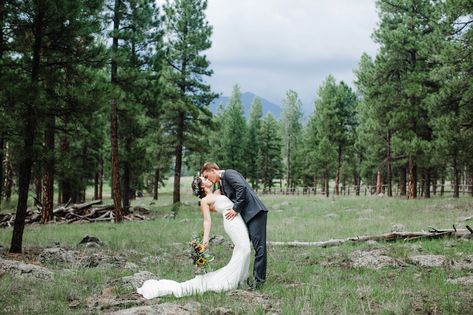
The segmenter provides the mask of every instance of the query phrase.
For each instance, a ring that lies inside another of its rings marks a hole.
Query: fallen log
[[[411,232],[394,232],[376,235],[357,236],[341,239],[333,239],[325,241],[313,242],[292,241],[288,242],[269,241],[267,245],[279,246],[302,247],[310,246],[317,247],[329,247],[341,245],[347,243],[373,241],[393,241],[402,240],[409,241],[421,239],[432,239],[444,237],[469,238],[473,238],[473,229],[467,225],[465,229],[456,229],[458,228],[439,230],[431,228],[429,231]]]
[[[52,222],[64,222],[70,224],[72,223],[114,221],[114,205],[101,205],[102,201],[100,200],[96,200],[84,203],[71,205],[70,200],[65,204],[53,210],[53,215]],[[26,224],[32,224],[41,221],[41,211],[36,209],[27,209],[25,221]],[[0,214],[0,228],[4,228],[12,226],[15,218],[15,213],[9,214]],[[145,220],[145,216],[131,213],[123,218],[129,221],[138,220]]]

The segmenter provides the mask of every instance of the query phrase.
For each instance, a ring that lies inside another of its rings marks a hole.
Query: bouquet
[[[191,252],[190,256],[193,261],[193,265],[195,266],[197,274],[204,274],[211,269],[208,263],[212,261],[215,258],[209,254],[207,249],[202,243],[202,235],[200,236],[194,236],[192,240],[188,243],[191,247]]]

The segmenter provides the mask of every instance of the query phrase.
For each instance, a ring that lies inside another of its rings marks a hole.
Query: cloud
[[[279,104],[289,88],[299,93],[305,107],[312,107],[317,88],[329,74],[333,74],[337,80],[343,80],[350,84],[353,80],[352,68],[355,68],[362,53],[375,54],[377,47],[370,37],[377,23],[377,16],[374,0],[244,0],[209,0],[207,14],[209,22],[214,28],[212,39],[213,47],[206,52],[215,74],[208,80],[215,91],[230,95],[233,84],[238,83],[243,91],[250,91]]]

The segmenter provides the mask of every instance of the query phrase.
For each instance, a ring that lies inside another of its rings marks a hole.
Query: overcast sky
[[[213,27],[212,48],[206,52],[215,73],[207,80],[212,86],[213,90],[226,96],[231,95],[233,84],[238,84],[242,92],[252,92],[277,104],[281,104],[287,90],[292,89],[298,93],[306,112],[312,112],[317,90],[320,85],[329,74],[333,74],[338,81],[342,80],[353,86],[353,70],[357,65],[361,54],[365,52],[372,56],[376,55],[377,46],[370,37],[377,24],[378,19],[374,0],[208,0],[207,19]]]

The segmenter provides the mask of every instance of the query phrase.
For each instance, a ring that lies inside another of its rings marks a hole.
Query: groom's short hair
[[[219,166],[215,163],[211,162],[207,162],[202,166],[201,170],[201,174],[205,171],[216,170],[220,170]]]

